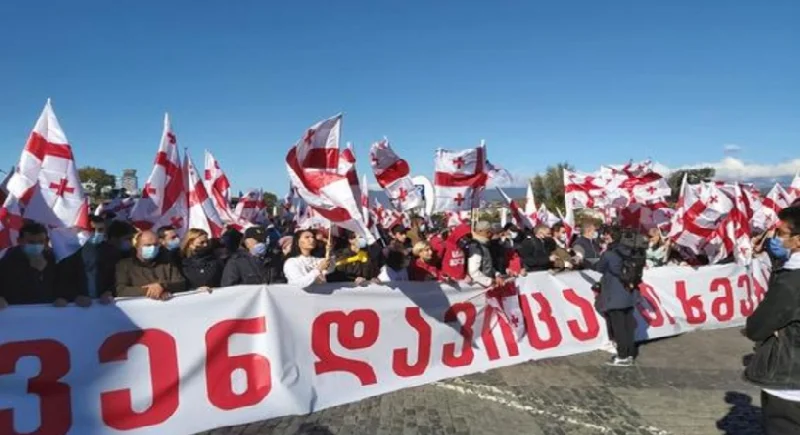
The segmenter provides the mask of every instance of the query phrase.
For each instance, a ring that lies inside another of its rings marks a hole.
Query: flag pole
[[[326,250],[326,254],[325,259],[329,261],[332,248],[331,244],[332,242],[332,230],[333,226],[332,222],[329,221],[327,240]]]

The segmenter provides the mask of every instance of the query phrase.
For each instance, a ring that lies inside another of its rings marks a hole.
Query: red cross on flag
[[[0,259],[4,256],[6,250],[16,245],[19,231],[23,225],[23,220],[22,213],[18,199],[12,195],[8,195],[5,200],[2,207],[0,207]]]
[[[8,183],[9,195],[19,198],[24,218],[36,221],[48,227],[55,256],[58,262],[80,249],[85,239],[83,230],[88,228],[88,205],[84,196],[71,148],[54,112],[48,100],[24,148],[16,171]]]
[[[187,228],[186,222],[188,210],[183,170],[177,146],[177,137],[172,130],[169,115],[165,113],[163,129],[159,146],[154,162],[154,166],[148,178],[140,198],[131,211],[131,219],[134,225],[143,230],[169,225],[176,227],[176,231],[182,236]]]
[[[487,180],[487,175],[485,169],[485,147],[481,146],[475,148],[459,151],[440,149],[436,150],[434,179],[435,199],[434,211],[469,211],[478,205],[480,194],[485,187]]]
[[[111,200],[103,202],[102,204],[98,205],[94,212],[94,215],[100,216],[106,213],[114,213],[114,220],[124,221],[128,221],[131,209],[133,208],[137,200],[133,198],[115,198]]]
[[[350,230],[366,239],[369,244],[375,241],[364,222],[358,202],[354,197],[350,182],[346,176],[339,173],[338,157],[341,122],[341,114],[331,118],[320,122],[307,129],[302,137],[289,151],[286,157],[287,170],[291,181],[299,196],[316,212],[336,226]]]
[[[712,183],[703,183],[697,186],[690,186],[684,182],[678,208],[672,220],[672,226],[669,237],[678,245],[683,246],[695,253],[699,253],[717,228],[720,222],[734,207],[733,199],[723,192]]]
[[[250,224],[254,224],[258,223],[259,217],[263,215],[263,209],[265,208],[265,204],[263,200],[263,189],[249,189],[238,201],[234,213],[241,220]]]
[[[571,242],[575,229],[575,221],[573,209],[567,203],[566,208],[566,215],[559,210],[558,211],[559,217],[564,226],[566,234],[566,242],[568,246]]]
[[[240,218],[231,207],[230,195],[230,183],[224,171],[222,170],[218,161],[207,149],[205,152],[203,180],[206,191],[210,198],[215,208],[217,214],[225,225],[229,225],[238,230],[241,230],[248,226],[248,222]]]
[[[757,229],[764,230],[768,230],[774,227],[778,224],[778,213],[784,208],[788,207],[791,203],[791,195],[777,182],[763,199],[760,207],[755,210],[752,220],[752,226]]]
[[[217,238],[221,236],[225,224],[218,213],[213,201],[208,194],[205,186],[197,171],[195,166],[189,155],[188,151],[184,152],[184,167],[188,192],[188,227],[203,229],[213,238]]]
[[[542,203],[539,208],[537,212],[537,221],[542,224],[547,225],[545,226],[551,227],[560,221],[561,219],[557,216],[549,211],[544,203]]]
[[[348,179],[354,198],[360,202],[361,192],[356,166],[356,160],[354,152],[352,148],[352,144],[348,142],[346,148],[340,152],[338,164],[338,173],[344,176]]]
[[[718,223],[716,228],[706,239],[704,250],[708,257],[711,264],[715,264],[732,255],[738,265],[747,266],[752,262],[753,249],[751,241],[750,226],[746,214],[747,204],[742,199],[741,189],[740,185],[734,185],[734,191],[731,199],[734,205],[724,218]]]
[[[567,208],[601,208],[606,206],[609,202],[605,190],[609,183],[609,179],[595,174],[587,174],[566,170],[563,171],[565,191],[565,200]]]
[[[410,168],[407,162],[396,154],[391,147],[388,140],[384,139],[372,145],[370,151],[370,163],[379,185],[383,188],[393,204],[401,210],[406,211],[423,206],[423,200],[410,177]]]
[[[791,195],[791,199],[790,203],[800,198],[800,174],[796,174],[793,179],[789,188],[787,191],[788,194]]]

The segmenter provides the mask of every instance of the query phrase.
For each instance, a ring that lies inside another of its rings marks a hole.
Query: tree
[[[698,184],[704,181],[708,181],[714,178],[715,174],[715,168],[699,168],[695,169],[679,170],[672,173],[668,179],[668,184],[671,189],[671,194],[669,200],[673,202],[677,201],[680,191],[682,181],[685,175],[689,184]]]
[[[87,193],[94,198],[101,198],[104,187],[108,192],[116,186],[116,178],[103,169],[89,166],[78,169],[78,174],[82,183],[86,183],[93,186],[93,190]]]
[[[537,204],[547,200],[548,195],[547,194],[547,190],[544,183],[544,179],[541,174],[537,174],[532,180],[532,188],[535,200]]]
[[[271,192],[264,192],[262,197],[266,208],[271,211],[278,203],[278,199],[277,195]]]
[[[544,203],[550,212],[554,212],[559,209],[563,211],[565,202],[564,197],[564,170],[573,171],[573,167],[566,162],[547,167],[543,176],[541,176],[542,180],[543,189],[546,194],[542,199],[536,198],[539,204]]]

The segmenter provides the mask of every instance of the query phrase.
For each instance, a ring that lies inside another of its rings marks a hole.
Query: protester
[[[116,297],[134,297],[145,296],[151,299],[162,300],[168,300],[172,294],[186,290],[186,282],[177,266],[171,262],[167,252],[161,252],[161,245],[156,234],[151,231],[144,231],[134,236],[133,241],[135,252],[134,257],[123,259],[118,263],[116,271]]]
[[[131,225],[125,222],[119,221],[113,221],[107,225],[106,236],[107,244],[116,249],[115,262],[123,258],[127,258],[133,255],[132,238],[136,231],[136,229]]]
[[[670,245],[670,241],[664,239],[659,228],[653,226],[648,232],[648,247],[646,252],[647,258],[647,268],[660,267],[666,265],[669,257]]]
[[[326,282],[326,276],[333,271],[335,264],[334,258],[321,258],[313,255],[317,244],[316,235],[314,231],[306,229],[295,233],[292,244],[292,248],[283,266],[283,272],[286,277],[288,284],[303,287],[307,287],[313,284]]]
[[[181,241],[176,229],[172,226],[169,225],[158,228],[157,233],[158,239],[163,251],[174,264],[179,267],[181,266],[181,260],[180,253]]]
[[[608,364],[612,366],[631,366],[638,355],[638,350],[635,343],[634,337],[636,326],[633,310],[638,294],[638,290],[628,288],[624,282],[621,275],[624,258],[630,257],[632,253],[630,247],[619,242],[622,236],[620,228],[612,227],[607,231],[611,238],[611,244],[594,266],[595,270],[602,274],[600,282],[600,291],[595,300],[595,308],[606,318],[609,331],[609,337],[616,343],[617,353]]]
[[[453,228],[446,239],[442,256],[442,261],[441,270],[443,275],[457,281],[469,280],[467,273],[465,252],[471,240],[471,228],[469,224],[464,223]]]
[[[389,248],[385,263],[381,269],[377,279],[378,281],[383,283],[409,281],[409,277],[408,270],[409,260],[407,255],[405,249],[396,244]]]
[[[775,237],[785,249],[789,251],[789,257],[780,269],[774,270],[765,296],[754,312],[746,321],[745,335],[756,344],[755,353],[745,371],[745,377],[752,383],[763,388],[761,395],[761,406],[764,429],[767,434],[800,434],[800,361],[797,357],[800,353],[800,207],[789,207],[780,211],[778,215],[780,222],[775,233]]]
[[[413,281],[440,281],[444,279],[441,271],[434,262],[434,254],[430,243],[425,241],[420,241],[415,244],[412,249],[413,259],[409,265],[408,270],[409,279]]]
[[[55,260],[51,251],[47,248],[48,242],[47,231],[44,226],[37,223],[25,223],[19,231],[18,245],[8,250],[0,262],[0,309],[10,305],[35,304],[45,304],[52,303],[59,307],[67,306],[67,301],[59,291],[63,288],[58,286]]]
[[[232,255],[237,252],[241,244],[243,234],[234,228],[230,227],[225,231],[220,238],[220,242],[221,248],[216,256],[226,264]]]
[[[491,225],[486,221],[480,221],[476,224],[472,234],[472,240],[468,247],[467,262],[468,274],[472,281],[485,287],[490,287],[494,285],[501,285],[503,281],[500,273],[496,270],[490,247],[490,241],[492,234]]]
[[[106,220],[98,216],[90,216],[90,223],[92,230],[92,234],[83,246],[77,252],[61,261],[57,266],[59,288],[63,289],[64,297],[80,306],[86,307],[91,305],[93,299],[99,299],[100,303],[107,304],[113,302],[115,290],[115,273],[117,263],[121,257],[119,249],[111,245],[107,240],[107,234],[109,230]]]
[[[552,226],[551,231],[552,237],[556,243],[557,247],[561,248],[568,251],[570,250],[570,244],[568,239],[567,241],[567,232],[566,228],[563,223],[559,222]]]
[[[598,236],[596,224],[590,221],[583,223],[581,235],[577,237],[572,246],[573,249],[582,262],[586,262],[589,266],[599,260],[602,249],[597,239]]]
[[[242,240],[242,248],[236,251],[229,259],[225,265],[220,286],[225,287],[240,285],[257,285],[279,283],[285,282],[282,272],[283,268],[282,257],[277,247],[270,249],[268,245],[267,230],[262,226],[252,226],[245,230]]]
[[[205,230],[194,228],[188,230],[181,247],[182,265],[182,272],[187,281],[187,285],[189,289],[199,289],[209,291],[220,286],[224,267],[224,263],[214,255],[214,248],[209,239],[208,234]]]
[[[399,224],[392,227],[390,231],[390,237],[389,246],[398,249],[402,249],[406,254],[410,254],[411,250],[411,242],[407,234],[407,229],[402,225]]]
[[[377,278],[380,270],[381,249],[377,243],[368,247],[365,239],[352,232],[347,231],[345,235],[347,246],[333,253],[336,258],[335,271],[327,277],[327,282],[353,282],[358,285]]]
[[[527,272],[531,272],[549,270],[557,259],[553,252],[556,244],[547,240],[550,239],[550,230],[546,225],[540,224],[533,229],[533,236],[525,239],[519,246],[518,251],[522,261],[522,264]]]

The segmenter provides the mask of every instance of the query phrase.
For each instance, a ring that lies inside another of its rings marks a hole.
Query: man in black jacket
[[[572,246],[572,247],[576,254],[580,257],[587,267],[590,267],[600,259],[602,249],[597,238],[597,227],[595,223],[587,220],[582,226],[582,231],[581,236],[577,237]]]
[[[243,236],[242,248],[232,255],[226,264],[223,272],[221,284],[222,287],[241,285],[253,285],[279,283],[285,283],[282,272],[283,266],[282,257],[277,242],[269,243],[266,230],[263,226],[255,226],[246,229]]]
[[[790,253],[789,258],[780,269],[773,271],[765,297],[751,316],[747,319],[745,333],[748,338],[757,343],[756,352],[745,373],[747,380],[762,387],[761,401],[764,429],[767,434],[800,434],[800,345],[800,262],[800,207],[790,207],[782,210],[778,215],[780,222],[775,235]]]
[[[91,216],[90,221],[93,233],[82,247],[77,252],[58,263],[58,285],[63,288],[64,296],[67,300],[75,303],[80,306],[87,307],[96,299],[105,304],[112,302],[115,291],[115,274],[117,262],[122,258],[121,252],[107,241],[106,221],[98,216]]]
[[[51,250],[47,248],[48,243],[47,230],[39,223],[27,223],[19,230],[18,245],[10,249],[0,262],[0,308],[4,308],[8,305],[37,304],[52,303],[60,307],[66,306],[67,302],[62,294],[63,287],[58,285],[56,264]]]
[[[545,225],[540,224],[534,228],[532,237],[528,237],[519,245],[518,250],[523,265],[526,271],[531,272],[549,270],[556,259],[553,253],[555,247],[554,243],[547,241],[550,237],[550,229]]]

